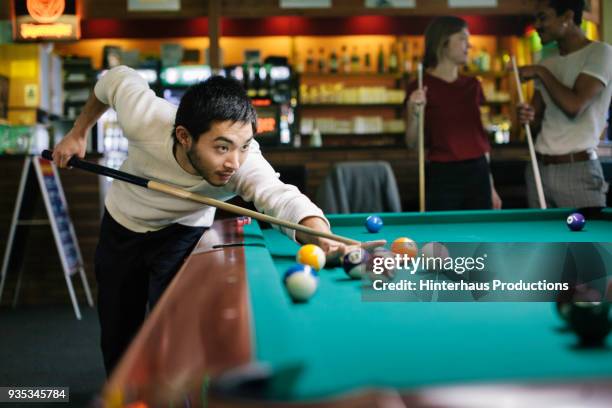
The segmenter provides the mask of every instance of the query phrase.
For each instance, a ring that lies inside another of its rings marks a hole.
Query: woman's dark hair
[[[189,131],[194,141],[197,141],[200,135],[210,130],[213,123],[227,121],[251,124],[255,135],[257,127],[257,114],[242,85],[236,80],[219,76],[213,76],[207,80],[190,87],[183,96],[177,110],[172,137],[176,140],[176,126],[183,126]]]
[[[438,65],[440,52],[448,43],[450,36],[459,32],[468,27],[466,21],[460,18],[452,16],[437,17],[427,26],[425,33],[425,54],[423,64],[425,68],[434,68]]]
[[[555,10],[557,16],[563,15],[566,11],[571,10],[574,14],[574,23],[578,26],[582,25],[583,13],[585,6],[585,0],[548,0],[548,5]]]

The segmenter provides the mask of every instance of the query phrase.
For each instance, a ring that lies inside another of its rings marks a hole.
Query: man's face
[[[547,44],[563,37],[572,19],[573,15],[569,11],[560,16],[557,16],[556,12],[549,4],[549,0],[541,0],[537,3],[535,15],[535,27],[540,37],[543,44]]]
[[[191,164],[202,177],[213,186],[220,187],[228,183],[231,177],[235,174],[246,159],[253,136],[251,123],[223,121],[225,122],[214,122],[208,132],[201,134],[196,143],[192,142],[186,153]]]

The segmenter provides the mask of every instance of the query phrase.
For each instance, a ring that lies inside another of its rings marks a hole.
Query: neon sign
[[[21,41],[25,42],[29,41],[54,40],[74,40],[80,38],[80,17],[77,12],[77,7],[76,0],[13,0],[13,37],[15,41]]]

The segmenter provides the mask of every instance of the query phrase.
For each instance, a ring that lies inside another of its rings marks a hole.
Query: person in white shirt
[[[600,138],[606,127],[606,120],[612,94],[612,45],[588,40],[581,28],[585,0],[540,0],[537,5],[535,26],[543,43],[558,42],[558,54],[545,59],[538,65],[520,67],[520,73],[522,80],[536,80],[536,91],[530,104],[519,105],[518,111],[520,123],[530,123],[537,140],[535,144],[546,202],[551,207],[594,208],[606,207],[606,194],[608,186],[604,178],[602,168],[597,156],[597,149]],[[532,168],[528,165],[526,175],[529,206],[538,207],[538,201]]]
[[[167,183],[220,200],[227,200],[237,195],[253,203],[260,212],[326,232],[331,230],[323,212],[295,187],[281,182],[273,169],[263,157],[254,138],[257,118],[255,110],[242,87],[237,81],[217,76],[188,89],[177,107],[156,96],[140,75],[128,67],[117,67],[107,72],[96,85],[93,93],[71,130],[54,149],[53,159],[58,166],[65,167],[72,156],[85,157],[88,131],[109,107],[115,110],[121,127],[129,143],[128,156],[120,170],[142,177]],[[153,307],[205,229],[212,224],[216,209],[123,182],[114,181],[105,201],[105,211],[95,258],[102,349],[107,373],[111,372],[144,319],[147,306]],[[283,228],[284,233],[301,243],[313,243],[322,247],[329,257],[336,257],[347,250],[342,244]]]

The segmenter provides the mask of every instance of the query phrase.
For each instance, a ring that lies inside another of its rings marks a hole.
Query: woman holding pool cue
[[[494,187],[489,167],[489,157],[490,145],[480,117],[480,106],[485,100],[480,83],[476,78],[459,75],[460,69],[467,61],[469,47],[469,33],[466,21],[456,17],[440,17],[432,21],[425,32],[425,57],[423,63],[424,70],[421,88],[416,80],[407,87],[407,124],[406,141],[409,146],[417,145],[419,137],[419,110],[424,107],[422,116],[424,145],[427,149],[426,156],[427,166],[420,166],[420,179],[425,179],[425,206],[427,211],[501,208],[502,203]],[[422,167],[426,168],[424,178]]]

